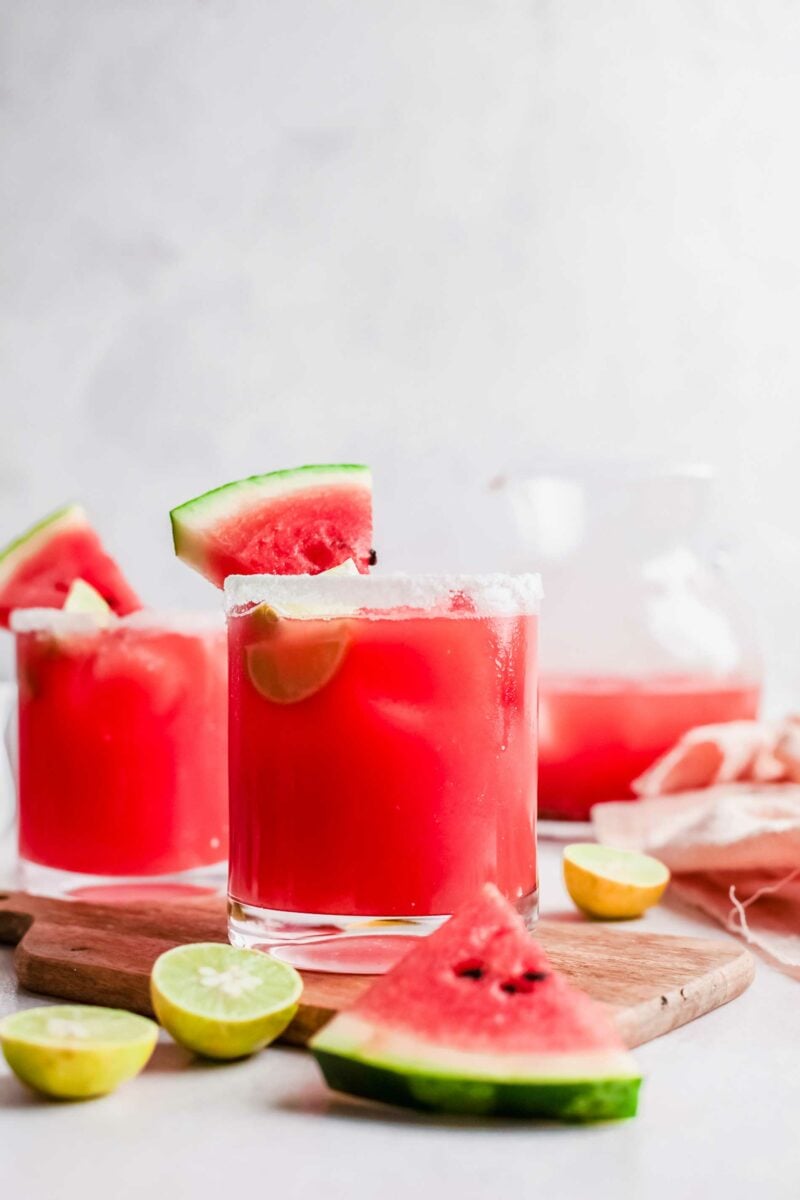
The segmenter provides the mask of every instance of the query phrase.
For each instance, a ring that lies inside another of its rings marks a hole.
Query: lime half
[[[158,1038],[158,1027],[153,1021],[121,1010],[82,1005],[33,1008],[12,1014],[0,1022],[0,1043],[7,1062],[19,1079],[42,1094],[65,1099],[78,1099],[104,1095],[140,1072],[151,1056]]]
[[[637,917],[659,901],[670,879],[670,872],[659,860],[646,855],[592,843],[575,843],[565,847],[563,854],[563,870],[566,887],[575,904],[588,915],[608,919],[621,919]]]
[[[273,703],[284,705],[298,703],[314,695],[327,685],[338,671],[346,655],[352,637],[348,621],[300,620],[291,622],[280,621],[272,627],[271,635],[246,647],[247,668],[251,681],[260,694]],[[257,613],[268,606],[258,606]]]
[[[260,952],[217,943],[197,943],[178,947],[162,954],[154,965],[151,976],[151,994],[153,1006],[158,1019],[175,1040],[194,1052],[210,1058],[231,1059],[249,1055],[273,1041],[288,1025],[296,1012],[303,986],[301,977],[293,968]]]

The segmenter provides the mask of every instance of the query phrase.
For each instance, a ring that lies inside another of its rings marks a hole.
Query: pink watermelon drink
[[[226,582],[229,635],[231,835],[230,873],[231,939],[246,945],[341,936],[374,937],[380,919],[412,922],[449,915],[485,882],[492,882],[529,917],[535,912],[537,881],[535,822],[536,800],[536,644],[538,577],[342,577],[234,577]]]
[[[66,889],[82,881],[78,877],[144,877],[180,874],[224,861],[227,851],[227,678],[224,629],[214,617],[166,617],[142,612],[121,620],[109,617],[105,624],[90,615],[33,609],[14,612],[11,625],[16,634],[19,688],[19,850],[29,876],[44,886]],[[41,868],[73,874],[56,880]]]
[[[756,717],[760,687],[749,680],[670,676],[632,680],[621,678],[543,677],[540,692],[539,775],[539,804],[541,816],[586,820],[594,802],[634,798],[629,784],[690,729],[699,725]]]

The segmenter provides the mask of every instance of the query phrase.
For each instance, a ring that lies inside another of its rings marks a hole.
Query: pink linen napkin
[[[642,800],[595,805],[591,812],[594,830],[599,842],[649,853],[663,861],[673,873],[672,893],[701,909],[758,948],[791,973],[800,977],[800,722],[795,718],[773,727],[750,721],[693,730],[633,784]]]

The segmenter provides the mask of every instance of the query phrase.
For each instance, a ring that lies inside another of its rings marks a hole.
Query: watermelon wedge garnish
[[[372,548],[372,506],[371,475],[368,467],[351,464],[306,466],[247,478],[210,491],[171,510],[175,554],[220,588],[227,576],[238,574],[318,574],[352,559],[361,573],[366,573],[374,559]]]
[[[116,563],[106,552],[80,505],[69,505],[48,516],[0,552],[0,626],[7,628],[10,611],[23,608],[61,608],[74,581],[79,578],[91,586],[117,615],[125,615],[141,608],[141,602],[122,574]]]
[[[577,1122],[635,1116],[641,1076],[604,1008],[556,973],[516,911],[492,885],[487,885],[479,897],[432,935],[424,939],[347,1010],[339,1014],[309,1043],[329,1086],[337,1090],[398,1105],[431,1111],[549,1117]]]

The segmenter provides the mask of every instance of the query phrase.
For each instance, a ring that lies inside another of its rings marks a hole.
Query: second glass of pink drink
[[[230,853],[230,937],[236,944],[265,947],[298,966],[367,972],[384,969],[406,945],[402,937],[428,932],[490,880],[533,922],[537,907],[536,814],[536,644],[539,577],[310,577],[238,576],[226,581],[229,639],[231,840]]]
[[[24,882],[33,890],[112,900],[168,897],[187,894],[187,888],[214,882],[206,873],[225,864],[228,846],[227,775],[227,671],[224,624],[214,615],[138,613],[99,624],[91,615],[32,608],[12,614],[12,629],[16,636],[19,692],[19,846]]]

